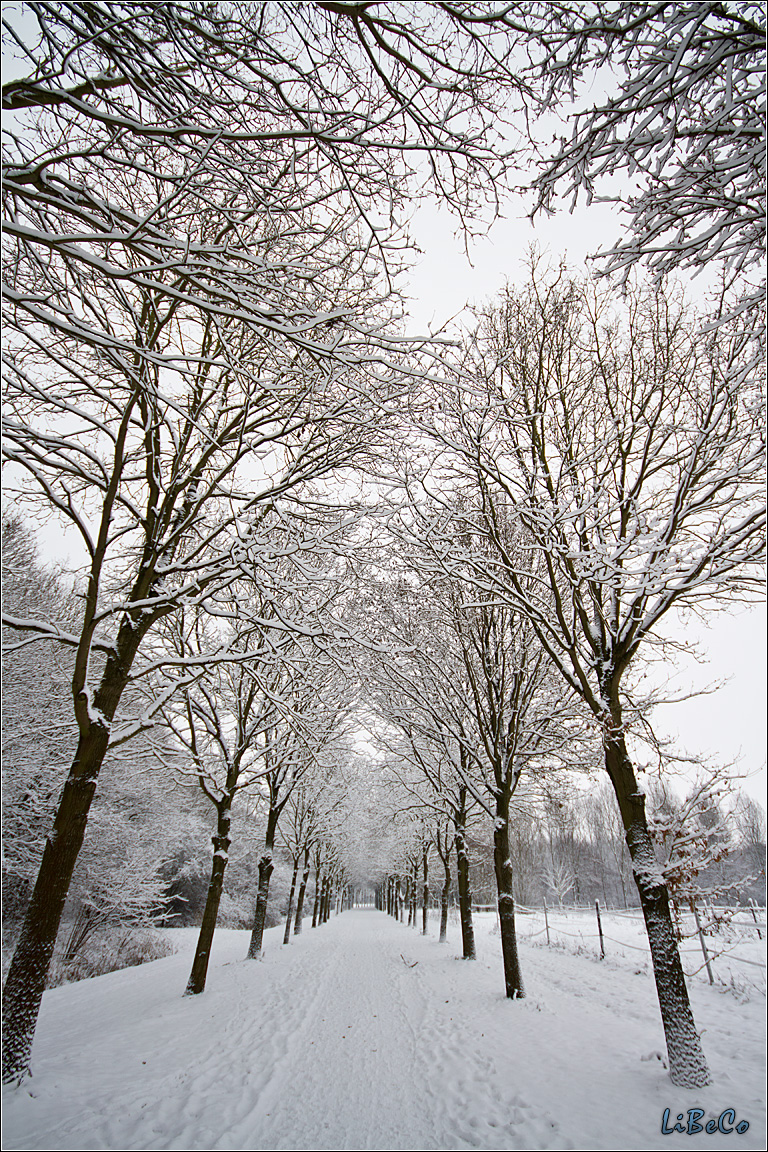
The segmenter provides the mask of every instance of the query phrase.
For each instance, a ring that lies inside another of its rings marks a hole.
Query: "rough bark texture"
[[[429,896],[428,873],[428,853],[425,851],[423,855],[422,866],[423,864],[422,907],[422,934],[427,935]]]
[[[285,945],[289,944],[293,911],[293,905],[297,881],[299,862],[299,858],[295,856],[294,861],[291,885],[290,889],[283,943]]]
[[[271,875],[274,869],[273,859],[274,843],[279,814],[275,808],[271,808],[268,817],[265,839],[265,850],[259,861],[258,868],[259,879],[253,927],[248,952],[248,958],[255,959],[261,956]]]
[[[456,836],[455,840],[457,856],[457,867],[459,898],[460,918],[464,959],[476,959],[476,954],[472,913],[472,896],[469,863],[466,846],[464,825],[462,821],[456,823]]]
[[[449,896],[451,884],[450,860],[447,857],[443,862],[444,867],[445,877],[441,892],[441,908],[440,931],[439,942],[446,942],[447,938],[447,930],[449,903]]]
[[[320,868],[318,863],[315,869],[315,888],[313,908],[312,925],[313,928],[317,926],[319,916],[321,893]]]
[[[310,866],[309,861],[310,849],[305,848],[302,875],[299,889],[294,927],[294,936],[300,935],[302,930],[302,925],[303,913],[306,891],[310,874]]]
[[[321,924],[327,923],[330,913],[330,880],[326,874],[322,879],[319,920]]]
[[[93,724],[91,731],[80,738],[74,763],[65,784],[51,835],[47,838],[38,876],[7,977],[3,997],[3,1043],[2,1076],[4,1083],[21,1080],[28,1070],[34,1031],[72,875],[84,838],[88,814],[96,787],[97,776],[108,744],[108,729]]]
[[[115,646],[107,658],[99,685],[90,702],[87,689],[88,656],[85,650],[79,651],[73,683],[75,713],[79,727],[78,745],[64,788],[51,835],[47,839],[37,879],[4,987],[2,1082],[20,1082],[27,1073],[37,1018],[71,880],[83,840],[98,777],[109,743],[111,724],[125,688],[131,668],[142,639],[158,617],[136,609],[126,613],[119,628]],[[142,569],[131,592],[134,599],[143,600],[151,589],[152,570]]]
[[[274,867],[271,856],[265,854],[259,859],[258,872],[259,877],[254,920],[247,957],[255,960],[261,956],[268,901],[270,880]]]
[[[604,737],[605,763],[617,797],[647,930],[668,1054],[670,1077],[677,1086],[698,1089],[712,1082],[692,1013],[670,911],[668,891],[660,873],[647,823],[644,795],[639,792],[634,772],[620,727],[618,708],[608,735]]]
[[[212,839],[214,850],[211,877],[200,931],[192,967],[185,994],[198,994],[204,991],[212,943],[216,926],[229,850],[230,811],[228,806],[218,812],[217,833]]]
[[[512,999],[523,998],[524,990],[520,968],[516,937],[513,886],[513,873],[509,837],[509,797],[503,794],[496,799],[496,817],[494,831],[494,862],[498,896],[498,908],[505,982],[506,996]]]

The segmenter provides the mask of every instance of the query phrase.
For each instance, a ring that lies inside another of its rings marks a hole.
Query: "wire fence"
[[[765,991],[765,974],[766,909],[757,905],[741,906],[704,905],[678,916],[679,949],[687,977],[703,979],[743,991],[754,990]],[[542,907],[516,905],[518,936],[524,940],[594,955],[601,959],[610,956],[619,961],[626,953],[642,953],[650,962],[650,949],[646,937],[645,922],[640,909],[604,909],[597,900],[594,905]],[[474,911],[496,913],[494,905],[476,905]],[[626,939],[627,935],[636,935],[637,941]]]

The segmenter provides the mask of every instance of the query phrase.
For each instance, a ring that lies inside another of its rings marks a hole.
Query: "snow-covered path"
[[[675,1091],[653,1053],[661,1044],[658,1010],[649,976],[528,945],[522,948],[529,998],[512,1004],[503,997],[497,939],[481,937],[480,959],[471,965],[456,959],[457,938],[445,946],[370,909],[344,913],[282,948],[279,928],[268,932],[263,962],[243,961],[248,933],[218,933],[206,994],[196,998],[181,997],[190,960],[188,948],[175,957],[46,993],[34,1054],[35,1077],[24,1089],[6,1093],[5,1144],[6,1149],[406,1149],[639,1148],[690,1147],[691,1136],[660,1134],[664,1107],[674,1116],[696,1106],[716,1117],[727,1107],[751,1122],[748,1133],[702,1136],[707,1147],[763,1147],[760,1013],[710,989],[697,989],[696,1018],[707,1017],[706,1045],[717,1083],[701,1093]]]

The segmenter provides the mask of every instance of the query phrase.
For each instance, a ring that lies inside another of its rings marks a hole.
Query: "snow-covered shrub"
[[[3,691],[2,727],[3,847],[3,914],[7,923],[23,918],[78,733],[71,712],[71,657],[68,650],[47,641],[29,644],[4,626],[2,667]],[[33,540],[19,519],[2,519],[2,610],[13,618],[26,618],[46,612],[66,632],[71,619],[74,601],[66,578],[41,563]]]
[[[253,921],[253,900],[245,898],[239,894],[234,896],[225,891],[223,891],[219,905],[218,922],[218,927],[233,929],[250,929]]]
[[[72,959],[66,960],[63,949],[57,950],[49,974],[48,987],[53,987],[90,978],[166,957],[175,953],[175,945],[164,935],[144,928],[132,932],[119,928],[109,928],[101,932],[94,932]]]

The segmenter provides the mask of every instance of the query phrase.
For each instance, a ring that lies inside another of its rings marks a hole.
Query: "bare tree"
[[[460,528],[432,541],[448,565],[455,556],[480,588],[524,614],[558,672],[589,709],[601,733],[605,764],[619,805],[649,937],[673,1081],[694,1086],[708,1082],[709,1074],[693,1021],[670,917],[668,894],[653,851],[643,800],[627,744],[627,732],[641,711],[626,677],[650,644],[663,645],[662,621],[680,607],[700,613],[757,594],[764,539],[763,449],[758,415],[751,393],[733,386],[733,368],[742,347],[739,337],[702,338],[683,301],[656,291],[634,291],[624,311],[609,299],[563,276],[536,278],[521,293],[510,291],[488,317],[486,370],[457,392],[453,424],[447,403],[435,434],[451,447],[461,481],[475,484],[479,503],[471,525],[485,540],[484,550],[463,549]],[[543,559],[539,583],[531,585],[519,558],[515,525],[520,525]]]
[[[289,638],[281,627],[274,636],[268,628],[269,606],[254,602],[253,592],[250,598],[251,618],[244,622],[242,609],[225,637],[206,634],[205,619],[198,610],[189,617],[183,610],[170,620],[166,633],[175,655],[183,662],[186,657],[202,665],[205,673],[170,699],[158,714],[172,740],[171,748],[163,747],[157,752],[176,772],[197,784],[216,811],[211,876],[197,946],[186,991],[189,995],[203,992],[231,845],[232,806],[243,789],[254,787],[264,770],[263,759],[266,733],[278,718],[277,705],[263,682],[278,663]],[[206,668],[205,657],[223,638],[231,659]]]
[[[628,887],[632,883],[631,861],[628,855],[623,826],[615,801],[615,797],[609,781],[604,779],[584,797],[582,811],[591,844],[598,857],[601,873],[607,872],[617,886],[623,908],[628,906]],[[604,888],[604,900],[609,903],[608,894]]]
[[[762,880],[760,886],[762,893],[758,898],[765,902],[766,821],[764,808],[752,798],[743,794],[738,799],[735,812],[735,819],[738,832],[739,852],[743,869],[747,874],[758,875]]]
[[[635,0],[619,4],[532,4],[523,19],[547,109],[570,111],[571,133],[552,148],[540,143],[536,209],[551,212],[556,198],[613,201],[628,218],[628,234],[602,254],[605,271],[625,272],[637,262],[645,261],[659,277],[678,269],[720,268],[727,292],[720,313],[737,314],[753,337],[760,336],[763,291],[753,280],[760,272],[765,235],[765,8],[760,2],[718,2],[659,4]],[[606,96],[595,103],[582,92],[588,79],[606,88]],[[615,174],[626,173],[631,189],[615,191]]]
[[[274,852],[279,820],[290,799],[303,784],[309,780],[322,757],[327,757],[334,743],[343,735],[346,718],[344,692],[339,683],[334,665],[320,660],[310,651],[305,651],[303,661],[295,658],[277,669],[268,686],[269,696],[278,703],[278,716],[266,731],[263,751],[264,769],[260,781],[266,809],[266,825],[263,850],[259,860],[259,882],[248,956],[253,960],[261,955],[271,875],[274,869]]]
[[[704,898],[712,908],[712,901],[731,901],[741,886],[751,884],[757,877],[728,867],[729,858],[738,846],[732,800],[736,783],[723,765],[699,765],[696,777],[683,796],[676,796],[660,778],[649,789],[650,828],[673,906],[679,936],[683,935],[682,913],[687,907],[691,910]],[[734,909],[724,907],[709,913],[713,924],[730,922]]]
[[[446,817],[438,817],[435,824],[435,831],[434,842],[436,851],[442,865],[444,877],[440,892],[440,904],[441,914],[440,918],[439,941],[444,944],[447,940],[447,932],[450,892],[452,884],[451,865],[451,856],[455,843],[455,835],[451,821]]]
[[[455,582],[450,593],[454,608],[452,621],[471,693],[469,703],[481,742],[473,757],[477,776],[481,778],[493,821],[494,861],[506,994],[512,1000],[524,996],[516,939],[510,815],[510,808],[523,775],[554,770],[560,763],[565,744],[570,763],[576,767],[580,740],[578,729],[572,724],[566,738],[565,720],[569,708],[560,686],[552,682],[548,658],[524,615],[496,602],[494,598],[475,597],[460,580]]]
[[[83,549],[87,587],[78,626],[63,631],[52,619],[7,619],[18,631],[67,644],[74,654],[73,696],[79,741],[6,987],[4,1080],[23,1079],[52,949],[99,773],[126,684],[148,633],[180,604],[201,603],[243,563],[253,566],[272,554],[258,533],[264,511],[356,455],[375,428],[373,409],[396,390],[390,362],[402,345],[382,332],[380,257],[388,253],[395,272],[399,240],[383,236],[381,207],[394,218],[409,198],[413,176],[462,212],[491,195],[506,163],[493,139],[515,75],[508,62],[509,31],[440,6],[406,27],[387,14],[337,4],[66,3],[36,1],[4,14],[4,35],[17,57],[17,75],[4,86],[5,329],[7,343],[6,456],[20,491],[41,518],[55,517],[71,528]]]
[[[348,797],[349,782],[341,768],[341,762],[345,759],[343,745],[331,743],[322,748],[310,771],[291,792],[287,804],[288,819],[280,827],[281,838],[291,857],[293,868],[283,943],[288,944],[290,937],[297,880],[299,884],[293,928],[293,935],[301,935],[304,904],[310,873],[310,858],[313,847],[334,829],[344,825],[344,803]],[[299,867],[302,875],[299,881]]]
[[[478,741],[472,714],[466,705],[470,690],[459,654],[429,592],[404,580],[394,586],[369,584],[368,597],[361,596],[368,621],[366,636],[376,646],[363,649],[361,677],[370,709],[388,728],[376,731],[375,740],[390,753],[389,771],[395,774],[408,799],[400,807],[430,808],[438,819],[447,815],[452,825],[456,858],[463,959],[476,959],[472,906],[472,893],[467,831],[473,813],[488,806],[474,773]],[[407,765],[407,776],[394,766],[399,764]],[[400,734],[393,739],[390,730]]]
[[[523,773],[538,769],[552,771],[560,762],[565,743],[572,767],[578,764],[581,735],[575,723],[566,729],[569,693],[549,673],[548,660],[525,616],[466,585],[457,564],[448,578],[426,580],[429,557],[421,559],[419,529],[410,527],[412,545],[407,560],[409,580],[424,579],[422,585],[405,581],[389,595],[393,612],[388,637],[394,651],[387,661],[378,652],[369,677],[376,705],[387,722],[396,725],[407,737],[406,759],[432,787],[434,809],[453,815],[457,847],[465,858],[466,797],[468,793],[493,821],[494,859],[507,996],[514,999],[524,995],[516,941],[509,809]],[[459,858],[461,883],[467,859]]]

